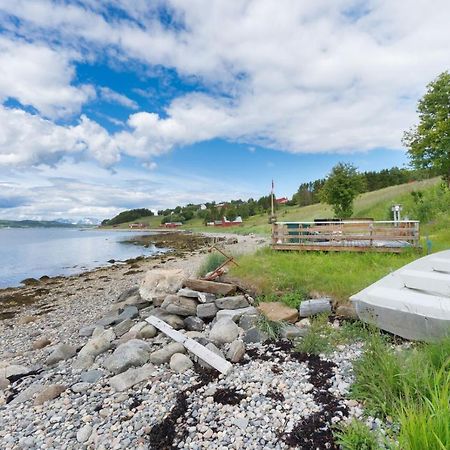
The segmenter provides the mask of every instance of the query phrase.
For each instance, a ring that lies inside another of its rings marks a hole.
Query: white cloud
[[[147,2],[110,1],[109,4],[124,9],[133,20],[116,18],[108,20],[104,7],[89,1],[84,7],[49,1],[24,2],[0,0],[1,8],[25,21],[19,28],[40,37],[52,30],[68,46],[107,52],[123,60],[138,60],[149,66],[161,65],[174,68],[183,76],[196,77],[210,89],[211,94],[189,95],[174,100],[164,117],[142,112],[130,116],[129,123],[133,130],[117,136],[118,145],[135,156],[144,158],[167,151],[172,148],[216,137],[293,152],[356,151],[380,147],[399,148],[401,135],[416,119],[415,104],[428,81],[450,66],[450,34],[447,22],[450,6],[446,0],[436,0],[431,8],[426,0],[408,2],[344,0],[332,2],[321,0],[311,2],[292,0],[281,3],[275,0],[209,1],[205,0],[156,2],[151,8]],[[167,7],[181,26],[173,27],[159,23],[154,9],[161,5]]]
[[[0,36],[0,103],[10,99],[16,100],[25,106],[32,106],[44,116],[54,118],[69,116],[79,112],[83,103],[94,97],[95,92],[92,86],[88,85],[75,86],[71,85],[76,73],[70,62],[69,54],[62,49],[57,51],[39,43],[29,43],[22,40],[12,40]]]
[[[126,107],[130,109],[137,110],[139,107],[137,103],[133,100],[124,95],[117,92],[107,87],[100,87],[100,95],[102,99],[108,102],[112,103],[116,103]]]
[[[211,178],[206,178],[184,173],[161,174],[143,169],[127,169],[118,165],[115,174],[90,162],[79,162],[75,164],[72,158],[64,158],[57,167],[44,165],[19,171],[12,169],[0,172],[0,216],[5,219],[49,219],[66,218],[79,219],[85,217],[110,218],[125,209],[143,207],[154,209],[163,209],[189,203],[201,203],[207,200],[228,199],[241,197],[247,198],[255,194],[246,184],[237,183],[232,187],[227,183]]]

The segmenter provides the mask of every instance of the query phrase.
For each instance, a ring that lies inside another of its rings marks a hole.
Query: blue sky
[[[401,142],[402,133],[417,121],[415,107],[428,82],[450,66],[449,3],[437,0],[434,9],[421,0],[409,3],[407,10],[400,2],[348,0],[330,1],[266,0],[206,1],[156,0],[152,2],[118,0],[0,1],[0,218],[18,219],[110,217],[123,209],[141,207],[158,209],[194,202],[255,197],[267,194],[273,177],[278,196],[292,196],[300,183],[325,176],[338,161],[352,162],[361,170],[375,170],[408,164]]]

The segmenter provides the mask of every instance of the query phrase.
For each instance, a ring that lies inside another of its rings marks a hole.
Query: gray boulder
[[[233,310],[241,308],[245,308],[249,306],[249,304],[246,298],[242,295],[236,295],[238,296],[233,296],[225,297],[215,300],[215,302],[216,306],[220,309]]]
[[[54,365],[63,360],[69,359],[75,356],[77,352],[76,351],[76,347],[71,345],[65,344],[58,344],[49,355],[46,360],[46,365],[50,366]]]
[[[142,298],[146,300],[151,300],[155,297],[172,293],[176,293],[182,287],[184,279],[187,277],[184,271],[176,269],[152,269],[147,272],[144,279],[140,285],[139,292]]]
[[[92,334],[96,326],[96,325],[92,324],[94,325],[90,325],[82,327],[79,331],[79,336],[86,337],[90,337]]]
[[[239,362],[243,357],[245,353],[245,347],[244,343],[240,340],[236,340],[231,343],[227,353],[227,359],[234,363]]]
[[[44,388],[43,390],[39,392],[34,401],[35,406],[36,405],[40,405],[46,402],[54,399],[61,395],[67,388],[67,387],[63,385],[54,384]]]
[[[258,315],[259,313],[257,309],[252,306],[248,306],[250,307],[236,309],[226,310],[226,309],[218,311],[217,314],[217,320],[219,320],[223,318],[229,318],[234,321],[237,322],[240,318],[241,317],[245,315]]]
[[[8,378],[12,376],[23,375],[24,375],[28,373],[32,370],[28,366],[12,364],[14,365],[2,365],[4,364],[0,365],[0,378]]]
[[[141,382],[147,380],[155,373],[155,369],[153,364],[149,363],[141,367],[135,368],[131,368],[124,372],[110,378],[109,382],[110,386],[118,392],[124,391]]]
[[[187,288],[181,288],[177,293],[178,296],[187,297],[191,298],[198,299],[199,297],[200,292]]]
[[[177,330],[183,328],[184,324],[183,319],[180,317],[176,315],[170,313],[161,308],[157,308],[152,311],[152,315],[162,320]]]
[[[191,298],[186,297],[182,297],[175,295],[170,294],[166,298],[161,306],[163,308],[169,313],[178,315],[183,316],[191,316],[196,314],[198,302]]]
[[[218,309],[215,304],[216,303],[207,303],[203,304],[198,304],[197,307],[196,313],[199,318],[203,318],[207,319],[215,317],[218,311]]]
[[[239,335],[239,328],[234,321],[228,318],[224,318],[217,321],[213,326],[210,332],[209,337],[210,340],[219,344],[230,343],[237,339]]]
[[[125,320],[121,322],[113,328],[114,334],[115,332],[116,337],[120,337],[130,330],[133,327],[134,323],[131,319],[125,319]]]
[[[246,331],[256,326],[258,321],[259,316],[255,314],[245,314],[240,317],[239,322],[239,327]]]
[[[17,396],[13,398],[9,404],[10,405],[20,404],[29,400],[35,395],[40,392],[44,389],[44,385],[40,383],[34,383],[24,390],[20,392]]]
[[[113,330],[109,329],[104,331],[99,335],[95,337],[90,339],[86,345],[82,348],[78,354],[77,359],[74,364],[74,368],[79,369],[86,369],[90,367],[93,363],[96,357],[110,348],[111,344],[115,337]]]
[[[116,324],[117,323],[119,323],[127,319],[133,319],[139,316],[139,311],[137,307],[133,305],[131,305],[125,307],[122,312],[118,315]]]
[[[151,352],[151,346],[144,341],[136,339],[132,339],[116,348],[112,355],[107,358],[104,363],[104,367],[115,374],[121,373],[132,367],[138,367],[143,365],[148,362]]]
[[[299,308],[299,313],[300,317],[307,317],[318,314],[326,312],[331,312],[331,299],[326,297],[325,298],[302,301]]]
[[[184,328],[189,331],[203,331],[205,328],[205,324],[201,318],[195,316],[191,316],[184,319]]]
[[[309,328],[302,328],[298,327],[295,325],[287,325],[281,328],[281,337],[284,338],[289,339],[293,339],[300,338],[306,336],[309,332]]]
[[[243,340],[246,343],[261,343],[266,341],[269,339],[268,335],[259,329],[255,327],[246,331]]]
[[[177,342],[173,342],[162,348],[154,352],[150,356],[150,361],[154,364],[159,364],[157,365],[163,364],[169,362],[172,356],[176,353],[185,353],[186,351],[183,345]]]
[[[140,296],[139,291],[139,287],[135,287],[128,289],[123,292],[120,294],[115,302],[117,303],[121,303],[127,300],[131,297]]]
[[[143,322],[139,322],[131,327],[129,331],[132,333],[135,333],[135,338],[140,339],[147,339],[152,338],[157,335],[157,330],[154,326],[150,324],[145,321],[141,321]]]
[[[169,364],[170,368],[176,372],[181,373],[193,367],[193,363],[190,358],[186,355],[181,353],[174,353],[170,359],[170,363]]]

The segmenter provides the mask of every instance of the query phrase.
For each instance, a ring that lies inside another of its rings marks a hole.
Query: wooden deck
[[[304,222],[277,222],[273,224],[272,235],[272,248],[276,250],[319,251],[340,251],[363,252],[371,251],[400,253],[406,249],[419,247],[419,221],[397,221],[350,220],[348,221],[326,221]]]

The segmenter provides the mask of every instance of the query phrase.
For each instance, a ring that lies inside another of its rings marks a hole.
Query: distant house
[[[281,198],[275,199],[276,204],[287,204],[289,200],[287,199],[289,198],[283,197]]]
[[[233,221],[229,221],[225,216],[219,221],[210,222],[206,225],[222,226],[223,227],[235,226],[244,224],[243,223],[243,221],[241,217],[240,216],[236,217]]]
[[[133,224],[129,224],[129,228],[132,229],[141,229],[146,227],[147,226],[143,223],[131,223]]]
[[[183,223],[181,222],[169,222],[162,225],[166,228],[176,228],[183,225]]]

